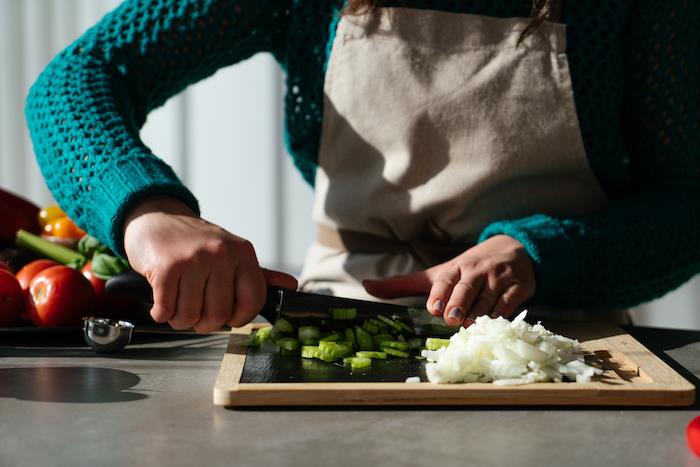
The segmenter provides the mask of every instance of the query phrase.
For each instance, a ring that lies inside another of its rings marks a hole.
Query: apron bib
[[[309,249],[300,282],[301,290],[376,301],[362,289],[361,280],[414,272],[447,260],[475,245],[481,231],[491,222],[543,213],[557,216],[582,214],[606,207],[607,200],[588,164],[579,129],[565,48],[565,25],[546,22],[516,48],[517,41],[530,18],[499,18],[403,8],[381,8],[371,14],[341,17],[330,56],[324,84],[324,117],[312,217],[319,227],[319,238]],[[412,306],[423,306],[425,297],[394,300]],[[446,258],[440,245],[449,245],[454,253]],[[353,247],[358,238],[365,248]]]

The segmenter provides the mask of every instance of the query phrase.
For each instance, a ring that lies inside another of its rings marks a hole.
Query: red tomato
[[[91,314],[96,302],[95,292],[91,283],[78,271],[66,266],[54,266],[39,272],[30,282],[29,316],[32,322],[38,326],[67,326],[80,324],[82,317]]]
[[[0,326],[11,326],[17,322],[24,308],[24,294],[17,279],[9,272],[0,269]]]
[[[95,291],[97,297],[100,298],[105,295],[105,285],[106,281],[97,277],[92,270],[91,260],[85,264],[81,270],[82,274],[90,281]]]
[[[686,428],[686,436],[689,449],[696,455],[700,457],[700,416],[693,418]]]
[[[56,266],[59,264],[53,260],[45,259],[40,259],[27,264],[18,272],[16,276],[23,290],[28,293],[30,281],[41,271],[50,267]]]

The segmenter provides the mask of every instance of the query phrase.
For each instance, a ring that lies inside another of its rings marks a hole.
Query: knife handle
[[[109,279],[105,285],[105,292],[114,295],[124,295],[136,299],[150,308],[153,304],[153,296],[152,289],[146,278],[134,271],[127,271],[127,272],[116,275]],[[258,314],[262,316],[270,322],[274,324],[278,317],[278,305],[280,301],[281,294],[285,289],[271,286],[267,288],[267,296],[265,304]]]

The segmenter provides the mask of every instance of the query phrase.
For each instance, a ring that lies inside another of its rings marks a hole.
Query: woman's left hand
[[[533,296],[535,289],[535,279],[532,261],[521,243],[511,237],[504,235],[497,235],[471,248],[454,259],[419,272],[377,280],[365,280],[363,284],[367,292],[377,297],[386,299],[429,294],[426,308],[435,316],[443,315],[446,323],[453,326],[463,325],[468,326],[480,315],[503,316],[510,317],[520,305]]]

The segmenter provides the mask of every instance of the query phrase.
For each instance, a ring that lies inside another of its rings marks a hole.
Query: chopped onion
[[[415,376],[413,377],[409,377],[404,381],[407,383],[420,383],[420,378],[419,376]]]
[[[588,383],[593,376],[601,374],[602,370],[586,364],[579,342],[550,332],[539,323],[531,325],[524,321],[527,311],[526,309],[510,322],[502,317],[494,319],[487,316],[479,316],[471,327],[461,329],[451,337],[449,345],[435,351],[423,350],[421,355],[430,361],[426,365],[426,372],[429,382],[436,383],[489,382],[499,385],[519,385],[540,382],[561,382],[564,378],[581,383]]]

